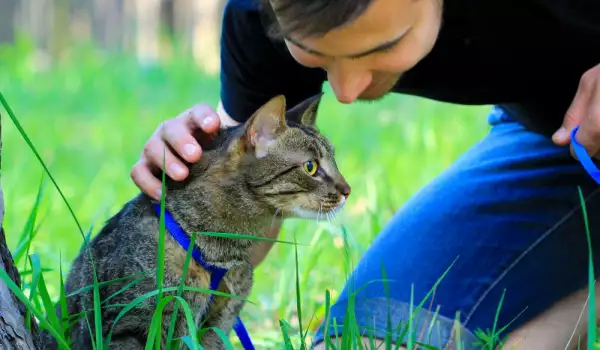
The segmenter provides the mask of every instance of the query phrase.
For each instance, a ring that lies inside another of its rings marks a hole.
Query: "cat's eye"
[[[318,165],[315,161],[311,160],[307,161],[303,164],[304,171],[305,170],[310,176],[314,176],[316,173],[318,169]]]

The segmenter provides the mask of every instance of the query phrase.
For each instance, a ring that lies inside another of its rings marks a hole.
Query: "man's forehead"
[[[281,38],[293,33],[297,33],[300,37],[309,36],[318,36],[337,28],[343,27],[358,17],[373,3],[380,0],[338,0],[334,1],[328,0],[261,0],[265,6],[272,22],[272,33]]]
[[[405,36],[415,23],[417,7],[413,6],[415,0],[372,0],[372,4],[356,18],[341,27],[332,29],[322,34],[316,35],[303,35],[301,30],[289,33],[283,37],[291,44],[311,54],[329,57],[346,57],[357,58],[386,49],[398,43]]]
[[[307,52],[313,54],[326,57],[339,57],[358,58],[366,56],[370,54],[379,52],[387,49],[394,46],[399,43],[406,34],[407,30],[401,34],[387,40],[383,40],[380,42],[364,49],[360,51],[349,52],[345,53],[340,53],[326,52],[310,47],[310,44],[305,44],[300,41],[298,41],[290,36],[286,37],[285,39]]]

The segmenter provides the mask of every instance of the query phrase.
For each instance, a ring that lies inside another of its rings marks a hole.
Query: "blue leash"
[[[192,251],[192,258],[211,274],[210,285],[210,289],[216,291],[221,281],[228,270],[224,268],[217,267],[206,262],[200,250],[195,245]],[[164,217],[165,221],[165,227],[174,239],[187,251],[190,244],[190,238],[178,224],[171,214],[165,209]],[[248,333],[240,317],[238,316],[233,326],[233,327],[245,350],[253,350],[255,349]],[[160,218],[160,204],[154,204],[154,209]],[[208,304],[209,306],[214,298],[214,294],[210,294]]]
[[[593,179],[600,185],[600,171],[593,162],[586,150],[575,138],[576,134],[579,129],[579,125],[572,130],[571,137],[572,145],[577,156],[580,162],[584,168]]]

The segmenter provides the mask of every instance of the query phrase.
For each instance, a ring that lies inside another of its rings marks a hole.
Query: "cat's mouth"
[[[292,208],[292,213],[300,217],[310,219],[322,220],[326,220],[330,215],[335,214],[342,209],[346,201],[346,196],[341,195],[339,201],[327,201],[321,202],[318,206],[309,208],[301,205],[298,205]]]

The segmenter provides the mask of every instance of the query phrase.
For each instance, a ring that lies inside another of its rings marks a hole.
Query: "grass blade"
[[[40,279],[42,275],[42,271],[39,257],[35,254],[31,254],[29,258],[32,270],[32,281],[29,287],[30,289],[30,295],[29,300],[32,301],[36,295]]]
[[[221,238],[240,239],[246,239],[256,241],[263,241],[288,244],[292,245],[309,246],[309,244],[305,244],[274,239],[263,237],[254,236],[243,234],[239,234],[220,232],[197,232],[197,234]]]
[[[323,335],[324,333],[325,350],[330,350],[328,349],[332,346],[331,342],[332,343],[331,339],[329,336],[330,311],[331,303],[331,295],[329,290],[326,290],[325,301],[325,309],[324,326],[324,330]]]
[[[145,277],[150,273],[139,272],[141,273],[130,276],[123,277],[107,281],[102,282],[98,283],[99,287],[104,287],[114,283],[120,282],[125,280],[134,278],[137,276],[142,276],[141,278]],[[85,286],[80,288],[68,294],[67,297],[71,297],[78,294],[92,290],[95,287],[92,285],[87,285]],[[107,300],[109,299],[111,298],[107,298]]]
[[[408,320],[408,334],[407,349],[412,349],[414,346],[413,336],[414,328],[413,318],[414,292],[414,284],[411,283],[410,303],[409,304],[409,314],[412,315]]]
[[[293,345],[291,341],[289,333],[291,328],[290,325],[284,320],[282,318],[279,322],[280,324],[280,328],[282,333],[284,345],[286,350],[294,350]]]
[[[39,206],[43,194],[44,186],[43,176],[38,189],[38,192],[34,204],[31,210],[24,228],[19,239],[19,242],[13,254],[14,260],[15,265],[17,265],[23,256],[29,249],[32,241],[34,237],[35,230],[34,230]]]
[[[504,289],[499,303],[497,309],[492,330],[491,344],[489,344],[489,349],[491,350],[495,349],[495,340],[498,336],[496,333],[497,324],[499,316],[500,311],[503,303],[506,291],[506,289]]]
[[[593,256],[590,233],[587,213],[585,201],[581,188],[578,185],[578,190],[583,216],[588,247],[588,259],[589,271],[588,275],[589,295],[587,341],[587,349],[594,349],[597,338],[596,310],[595,303],[595,284],[593,260]]]
[[[298,248],[295,244],[295,260],[296,282],[296,293],[297,313],[301,343],[301,349],[306,349],[305,336],[303,332],[302,319],[302,313],[300,283],[300,277],[298,257]],[[296,237],[294,234],[294,241],[296,241]]]
[[[167,296],[161,299],[156,308],[151,322],[149,335],[148,336],[146,346],[146,350],[152,350],[151,344],[158,341],[158,348],[161,348],[159,339],[162,332],[162,313],[167,304],[173,300],[181,304],[186,318],[188,329],[193,336],[192,349],[197,349],[198,342],[196,336],[196,330],[192,313],[188,303],[182,298],[178,296]]]
[[[62,330],[61,325],[55,312],[55,309],[48,292],[45,281],[43,275],[40,275],[38,287],[39,295],[42,299],[42,303],[48,315],[49,320],[53,327],[54,327],[58,330]],[[31,261],[31,264],[34,270],[40,269],[40,265],[39,256],[36,254],[31,254],[29,257]]]
[[[1,92],[0,93],[0,102],[17,128],[19,132],[34,154],[55,186],[60,195],[63,200],[76,223],[81,233],[82,237],[84,237],[83,229],[72,208],[68,202],[62,191],[43,160],[37,151],[35,147],[29,138],[21,125]]]
[[[37,293],[38,283],[39,285],[39,280],[42,274],[42,270],[40,264],[39,259],[33,259],[29,259],[31,265],[32,273],[32,281],[29,287],[30,292],[29,301],[33,301]],[[31,326],[31,314],[29,310],[27,310],[26,320],[26,324],[28,328]]]
[[[92,328],[90,323],[89,320],[88,314],[87,313],[83,316],[85,316],[85,320],[87,325],[87,328],[90,332],[91,337],[92,335],[93,335],[91,331]],[[91,341],[92,345],[92,350],[93,350],[97,349],[95,341],[92,337]]]
[[[156,303],[159,306],[163,297],[164,275],[165,234],[166,231],[164,214],[165,216],[166,179],[166,175],[164,171],[162,172],[161,187],[160,214],[159,221],[159,227],[157,249],[156,283],[158,291]],[[156,338],[156,345],[158,349],[160,347],[162,332],[159,332]],[[163,168],[165,168],[166,150],[166,146],[163,150]],[[159,324],[163,323],[160,319],[162,316],[162,312],[158,314]]]
[[[189,265],[191,261],[192,254],[193,248],[196,246],[193,244],[189,244],[186,254],[186,258],[184,264],[181,275],[181,279],[179,287],[177,291],[177,296],[180,297],[182,296],[183,288],[185,284],[185,279],[187,276]],[[170,343],[173,335],[176,323],[178,312],[179,304],[177,303],[174,308],[172,317],[170,325],[168,331],[166,344],[168,349],[170,347]],[[190,238],[190,242],[195,242],[196,234],[193,232]]]
[[[154,297],[160,292],[156,289],[139,296],[132,301],[128,304],[124,305],[118,305],[123,307],[115,319],[111,328],[106,338],[107,345],[112,337],[112,334],[115,327],[120,320],[130,311],[142,303],[149,298]],[[214,294],[216,296],[222,296],[230,298],[234,298],[238,300],[248,301],[235,295],[212,290],[205,288],[187,287],[183,287],[184,291],[190,291],[210,294]],[[177,291],[180,286],[176,287],[167,287],[162,289],[162,293],[173,291]]]
[[[99,285],[96,272],[94,267],[93,282],[94,282],[93,289],[94,318],[95,325],[96,345],[98,349],[103,349],[102,319],[100,295],[99,292]]]
[[[0,102],[8,114],[12,121],[27,144],[30,148],[48,176],[56,188],[60,196],[64,202],[69,212],[73,218],[83,239],[87,242],[82,226],[76,216],[73,209],[67,200],[56,180],[52,175],[25,131],[1,92],[0,93]],[[99,291],[97,287],[98,282],[96,269],[91,252],[89,255],[93,270],[94,286],[94,303],[95,307],[100,305],[99,296]],[[102,326],[99,312],[96,315],[96,331],[101,330]],[[100,345],[102,342],[102,333],[96,335]],[[43,278],[41,280],[41,287],[45,288],[45,284]],[[55,313],[49,312],[49,316]]]
[[[163,170],[161,183],[162,188],[161,193],[160,209],[159,228],[159,232],[157,252],[157,267],[156,271],[157,275],[157,289],[159,290],[159,294],[157,296],[157,305],[162,297],[162,292],[164,277],[164,259],[165,231],[166,233],[165,221],[164,214],[165,216],[166,180],[166,174]],[[166,151],[166,147],[163,151],[163,167],[165,167]]]
[[[66,330],[69,328],[67,304],[67,300],[65,287],[63,278],[62,259],[62,253],[61,258],[59,264],[60,289],[60,299],[59,301],[61,313],[61,321],[62,329]],[[71,332],[65,332],[66,336],[67,334],[66,340],[70,342],[70,336],[67,335]]]

